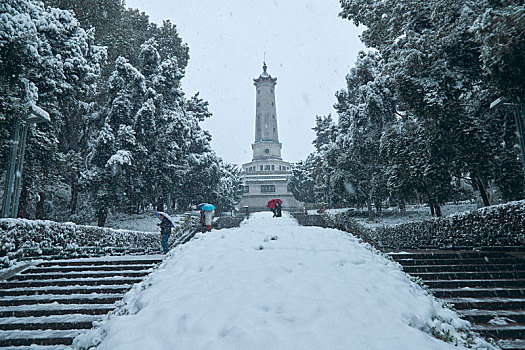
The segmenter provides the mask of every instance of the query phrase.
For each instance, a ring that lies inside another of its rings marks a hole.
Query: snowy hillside
[[[98,349],[293,349],[455,349],[459,348],[435,338],[430,334],[448,335],[452,342],[462,348],[469,336],[461,330],[470,326],[452,311],[443,307],[402,272],[397,264],[387,259],[368,245],[341,231],[314,227],[301,227],[290,217],[272,218],[270,213],[256,213],[238,228],[200,234],[187,244],[172,250],[160,268],[128,293],[118,311],[100,324],[100,328],[76,339],[75,346],[80,347],[97,343],[102,339]],[[479,338],[469,338],[477,349],[493,348]]]

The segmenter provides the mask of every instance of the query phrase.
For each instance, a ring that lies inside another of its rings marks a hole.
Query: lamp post
[[[524,118],[525,110],[525,106],[524,102],[518,96],[517,103],[511,103],[507,102],[501,97],[500,97],[494,101],[490,104],[490,109],[499,108],[507,108],[512,109],[514,114],[517,131],[517,133],[521,155],[522,164],[525,172],[525,122]]]
[[[1,217],[5,218],[12,217],[16,217],[18,210],[19,200],[21,189],[21,182],[23,169],[23,165],[27,136],[28,129],[31,124],[46,122],[50,122],[49,114],[32,102],[28,102],[29,115],[24,118],[16,118],[14,122],[14,131],[11,142],[8,169],[2,205]]]

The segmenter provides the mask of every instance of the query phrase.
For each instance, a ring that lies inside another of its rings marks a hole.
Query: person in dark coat
[[[280,203],[278,202],[276,202],[273,210],[274,214],[274,217],[281,217],[282,215],[282,208]]]
[[[168,253],[169,250],[168,245],[168,240],[170,236],[173,225],[171,221],[164,216],[164,215],[160,214],[161,222],[161,223],[157,225],[160,226],[161,232],[161,241],[163,252],[164,254]]]

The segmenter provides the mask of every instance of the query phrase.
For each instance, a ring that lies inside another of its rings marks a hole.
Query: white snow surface
[[[108,218],[106,223],[106,227],[110,228],[146,232],[151,232],[160,233],[160,229],[157,224],[161,221],[156,217],[154,211],[146,213],[140,214],[112,214],[108,215]],[[184,219],[184,215],[176,215],[171,217],[174,224],[180,223],[179,222]],[[91,225],[96,226],[96,222],[92,222]]]
[[[283,218],[272,218],[271,213],[255,213],[238,228],[199,234],[187,244],[174,248],[157,270],[127,293],[120,307],[96,328],[75,339],[74,346],[80,348],[100,343],[96,349],[148,349],[152,350],[199,349],[295,349],[357,349],[418,349],[464,349],[468,322],[460,319],[455,312],[445,308],[400,270],[400,266],[388,259],[370,246],[345,232],[317,227],[302,227],[284,213]],[[430,336],[432,326],[438,332],[449,331],[458,347]],[[476,349],[496,349],[483,340],[473,337]]]

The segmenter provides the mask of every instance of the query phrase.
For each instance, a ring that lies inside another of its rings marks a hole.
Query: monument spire
[[[253,159],[264,159],[266,158],[281,159],[281,145],[278,138],[277,116],[275,102],[275,87],[277,79],[272,77],[268,72],[266,62],[263,60],[263,73],[256,79],[253,80],[256,87],[256,112],[255,135],[255,140],[252,146],[253,150]]]

